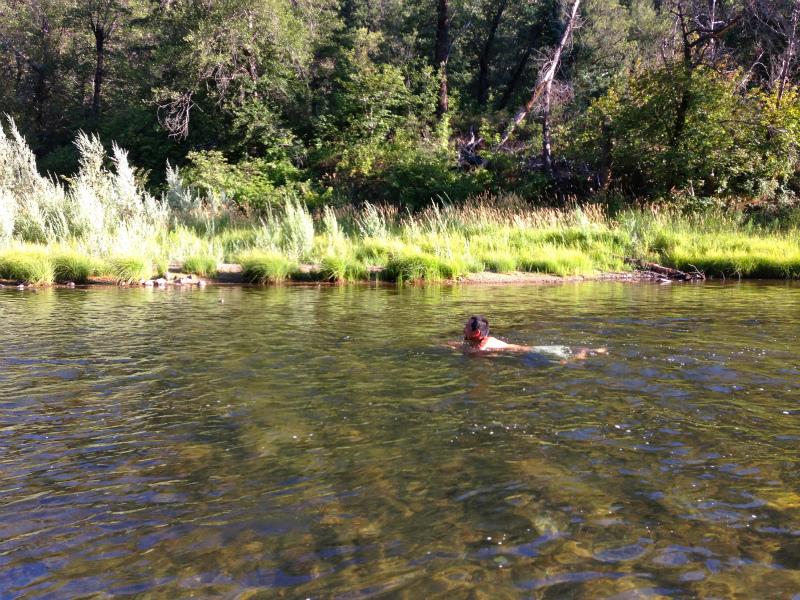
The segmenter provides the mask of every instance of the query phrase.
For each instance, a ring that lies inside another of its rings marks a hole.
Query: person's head
[[[466,339],[471,340],[473,339],[478,340],[485,338],[489,336],[489,325],[488,321],[484,316],[478,315],[473,315],[468,321],[463,331]]]

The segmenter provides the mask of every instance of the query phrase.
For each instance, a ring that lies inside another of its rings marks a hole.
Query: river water
[[[592,282],[546,286],[262,287],[209,288],[0,290],[0,599],[361,598],[503,599],[800,598],[800,286],[788,283],[654,285]],[[564,363],[535,356],[473,357],[446,348],[474,312],[488,316],[495,334],[513,343],[608,347],[609,353]]]

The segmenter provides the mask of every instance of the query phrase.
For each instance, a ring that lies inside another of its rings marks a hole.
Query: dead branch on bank
[[[706,280],[705,274],[692,265],[694,271],[688,273],[675,269],[663,266],[653,263],[649,263],[641,259],[636,259],[619,255],[613,255],[626,261],[625,262],[636,265],[643,270],[656,274],[666,279],[680,281]]]
[[[477,155],[476,150],[479,145],[484,141],[484,138],[475,139],[473,127],[470,127],[470,139],[466,141],[462,140],[457,140],[458,158],[458,163],[461,167],[467,165],[473,167],[484,167],[488,164],[488,160]]]

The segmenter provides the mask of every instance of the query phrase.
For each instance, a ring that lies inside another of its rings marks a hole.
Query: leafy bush
[[[271,160],[260,158],[247,159],[231,165],[221,151],[202,151],[188,153],[190,164],[183,172],[189,184],[197,188],[209,196],[227,196],[238,206],[251,214],[262,215],[275,207],[283,207],[287,200],[303,193],[304,188],[301,184],[308,180],[308,175],[304,170],[297,167],[288,156],[278,155]]]
[[[798,133],[800,129],[800,109],[796,101],[797,91],[791,88],[780,104],[775,93],[749,92],[738,89],[742,73],[721,73],[705,67],[688,70],[679,62],[655,70],[634,72],[631,76],[619,78],[606,95],[595,101],[582,119],[578,119],[569,136],[568,152],[577,159],[599,165],[604,122],[610,129],[612,147],[610,158],[611,170],[619,184],[641,192],[663,193],[676,188],[692,196],[708,196],[746,193],[756,196],[770,195],[778,189],[776,183],[792,176],[798,155]]]

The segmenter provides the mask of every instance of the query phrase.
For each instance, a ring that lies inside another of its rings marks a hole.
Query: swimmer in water
[[[603,354],[607,352],[606,348],[591,349],[587,348],[578,348],[574,350],[565,346],[525,346],[507,343],[489,335],[489,326],[488,321],[483,315],[474,315],[467,322],[464,328],[464,343],[452,342],[446,346],[472,354],[495,353],[522,353],[531,352],[548,355],[564,360],[572,358],[582,359],[591,354]]]

